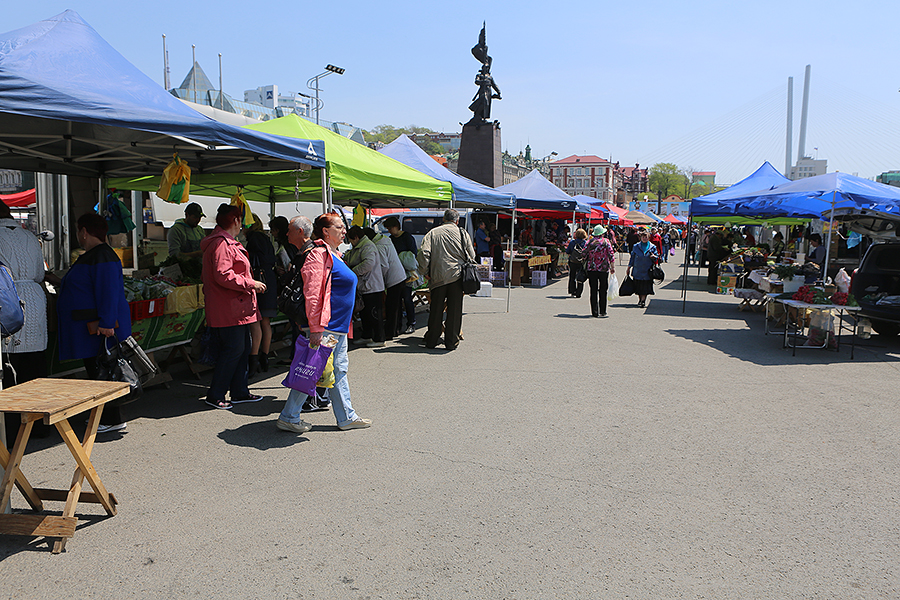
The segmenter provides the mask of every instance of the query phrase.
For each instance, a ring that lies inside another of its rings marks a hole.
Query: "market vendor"
[[[821,234],[813,233],[808,238],[812,250],[810,252],[808,257],[809,261],[818,265],[820,272],[824,266],[826,254],[826,249],[822,244]]]
[[[205,231],[199,225],[201,218],[205,216],[200,205],[196,203],[190,203],[185,209],[185,218],[176,220],[167,235],[168,252],[169,256],[177,256],[181,258],[199,258],[203,256],[200,247],[200,242],[205,236]]]
[[[559,245],[559,239],[560,235],[558,222],[554,221],[549,221],[544,236],[544,245],[547,249],[548,254],[552,257],[548,273],[548,277],[554,278],[558,276],[557,274],[560,250]]]

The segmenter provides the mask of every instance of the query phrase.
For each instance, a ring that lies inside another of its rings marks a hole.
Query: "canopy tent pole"
[[[511,229],[508,243],[509,253],[509,259],[507,262],[507,312],[508,314],[510,309],[511,287],[511,277],[514,253],[513,255],[513,240],[516,222],[516,207],[514,203],[513,209]]]
[[[689,219],[687,225],[687,233],[684,258],[684,268],[682,288],[682,295],[683,301],[682,312],[686,313],[686,303],[687,285],[689,273],[689,261],[690,243],[689,245],[690,238],[690,234],[692,227],[692,215],[689,215]]]
[[[270,221],[275,218],[276,214],[276,208],[275,199],[274,186],[269,186],[270,210],[269,219]]]
[[[827,276],[830,259],[830,251],[832,239],[832,233],[834,226],[834,214],[836,199],[836,189],[834,189],[829,220],[829,226],[827,239],[826,254],[822,276],[823,287],[827,282]]]
[[[327,178],[326,169],[324,168],[320,170],[321,176],[322,201],[323,207],[323,213],[328,213],[328,205],[329,201],[327,187]]]
[[[139,243],[139,233],[138,228],[141,227],[141,234],[143,231],[143,219],[142,196],[141,192],[131,191],[131,202],[132,220],[135,226],[132,232],[132,245],[133,269],[139,269],[138,249]]]

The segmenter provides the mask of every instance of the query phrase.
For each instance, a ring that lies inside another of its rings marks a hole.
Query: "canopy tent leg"
[[[822,278],[823,286],[827,284],[828,270],[830,259],[830,251],[832,240],[832,233],[834,226],[834,214],[836,199],[836,189],[833,194],[833,195],[829,220],[829,226],[827,239],[826,254],[825,261],[823,267]]]
[[[138,227],[143,233],[143,217],[142,196],[141,192],[135,191],[131,191],[131,201],[132,219],[135,226],[132,232],[132,245],[133,269],[139,269],[138,249],[139,243],[139,234]]]
[[[323,209],[323,213],[328,213],[328,205],[329,201],[326,169],[320,169],[321,178],[322,200]]]
[[[511,286],[511,278],[514,253],[513,252],[513,240],[516,222],[516,209],[514,206],[512,213],[512,219],[510,235],[508,243],[509,253],[509,259],[506,266],[507,276],[506,274],[507,282],[507,314],[510,310]]]
[[[690,250],[690,244],[689,244],[692,227],[692,217],[689,217],[687,225],[687,234],[686,238],[687,244],[685,244],[684,267],[682,290],[682,296],[683,300],[682,313],[686,313],[686,303],[687,285],[689,273],[689,258],[688,254]]]

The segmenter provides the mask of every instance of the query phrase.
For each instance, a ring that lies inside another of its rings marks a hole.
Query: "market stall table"
[[[42,500],[66,501],[62,516],[10,514],[0,515],[0,534],[10,535],[43,536],[57,538],[51,553],[59,553],[65,548],[66,540],[74,535],[77,522],[75,511],[79,501],[101,504],[109,516],[115,516],[117,500],[105,487],[90,460],[103,406],[108,402],[127,394],[131,386],[125,382],[92,381],[61,379],[37,379],[0,391],[0,413],[20,413],[22,422],[11,452],[0,443],[0,463],[4,470],[1,489],[0,506],[7,506],[14,484],[21,492],[35,513],[43,510]],[[20,468],[26,446],[35,421],[40,419],[47,425],[55,425],[78,465],[68,490],[58,490],[32,487]],[[69,417],[91,410],[83,440],[78,439],[69,422]],[[81,492],[85,477],[94,492]]]
[[[862,308],[858,306],[853,306],[830,304],[813,304],[791,299],[783,298],[773,295],[766,295],[769,303],[779,303],[784,305],[785,313],[785,327],[783,331],[784,339],[783,348],[791,347],[795,357],[797,348],[822,349],[829,347],[831,332],[827,330],[821,345],[797,345],[797,339],[804,336],[803,331],[810,328],[806,323],[806,311],[828,312],[829,317],[833,311],[837,311],[837,331],[833,333],[837,351],[840,349],[840,333],[845,330],[849,331],[851,338],[851,361],[854,357],[856,333],[856,327],[847,327],[844,323],[844,313],[854,314]]]

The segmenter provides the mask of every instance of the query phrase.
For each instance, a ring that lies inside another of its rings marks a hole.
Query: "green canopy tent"
[[[393,207],[449,206],[452,194],[451,184],[433,178],[356,142],[293,114],[246,127],[249,129],[294,138],[324,140],[326,167],[324,172],[318,169],[222,174],[192,173],[190,194],[228,198],[242,185],[245,199],[258,202],[320,201],[329,206],[334,202],[349,204],[358,201],[368,206]],[[109,185],[114,188],[144,191],[156,191],[160,176],[110,179]]]

